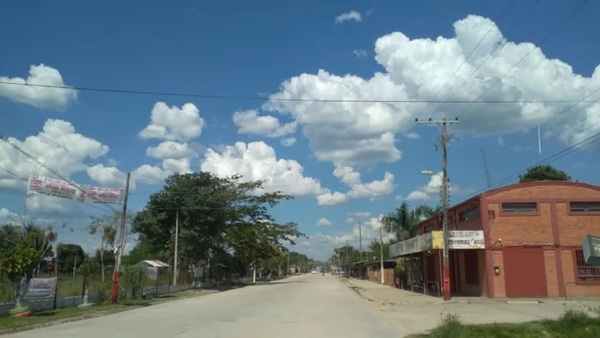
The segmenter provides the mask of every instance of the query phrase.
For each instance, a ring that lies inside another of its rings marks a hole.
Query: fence
[[[157,287],[148,286],[143,288],[143,294],[159,294],[159,295],[183,291],[189,289],[190,285],[162,285]],[[56,299],[56,308],[58,309],[62,308],[75,307],[82,304],[82,296],[73,296],[71,297],[64,297]],[[54,310],[54,300],[48,300],[31,302],[26,304],[32,312],[37,312],[50,310]],[[11,303],[0,303],[0,317],[7,316],[9,315],[10,310],[14,308],[14,303],[10,302]],[[106,295],[102,293],[90,293],[88,297],[90,303],[96,303],[105,300]]]

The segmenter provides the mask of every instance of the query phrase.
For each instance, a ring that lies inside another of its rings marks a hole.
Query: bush
[[[147,278],[147,272],[145,267],[138,265],[131,265],[124,268],[122,279],[123,285],[127,291],[131,294],[133,298],[137,298],[137,294],[139,289],[143,288]]]
[[[466,328],[460,321],[460,317],[455,314],[442,314],[442,320],[440,325],[430,332],[430,337],[443,338],[460,338],[465,337]]]

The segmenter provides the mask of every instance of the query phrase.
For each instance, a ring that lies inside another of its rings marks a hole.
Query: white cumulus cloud
[[[353,167],[345,166],[337,166],[332,174],[351,189],[345,193],[339,192],[326,192],[317,197],[320,205],[329,205],[344,204],[349,198],[353,198],[357,199],[362,198],[368,198],[372,200],[378,197],[385,196],[391,194],[395,190],[394,179],[394,175],[389,172],[385,172],[382,180],[377,180],[367,183],[363,183],[359,172],[354,171]]]
[[[442,171],[431,176],[429,181],[426,185],[422,186],[411,192],[408,195],[405,199],[409,201],[439,200],[441,199],[442,177]],[[473,192],[473,189],[460,187],[456,185],[448,184],[450,195],[459,195],[468,193]]]
[[[154,106],[151,112],[151,121],[149,125],[139,132],[139,136],[144,139],[157,139],[173,141],[186,141],[200,136],[205,126],[205,120],[200,116],[199,109],[192,103],[186,103],[180,108],[174,106],[170,107],[164,102],[157,102]]]
[[[322,69],[315,73],[303,73],[285,80],[280,88],[262,108],[267,112],[292,116],[307,139],[310,148],[318,160],[346,166],[368,165],[397,161],[402,157],[395,138],[399,134],[409,137],[418,136],[411,133],[415,117],[422,113],[435,118],[458,117],[461,122],[453,127],[455,132],[464,135],[501,135],[524,131],[554,118],[559,123],[550,135],[572,145],[600,131],[600,104],[582,103],[563,113],[572,103],[555,103],[561,100],[600,100],[600,93],[593,93],[600,85],[600,66],[588,77],[574,73],[572,67],[565,62],[547,57],[540,48],[528,42],[517,43],[508,41],[492,20],[480,16],[470,15],[454,23],[454,35],[431,38],[412,38],[401,32],[395,32],[379,37],[374,46],[375,59],[383,70],[368,78],[349,74],[337,75]],[[555,101],[546,103],[465,104],[381,102],[382,101],[431,100],[439,93],[436,99],[471,100],[522,100]],[[479,45],[468,59],[466,58],[480,41]],[[353,100],[375,102],[348,102]],[[342,99],[347,102],[331,102]],[[526,55],[525,59],[514,67]]]
[[[71,102],[77,100],[77,91],[72,89],[25,86],[28,85],[38,85],[66,87],[60,72],[56,69],[42,64],[30,66],[28,78],[12,77],[0,76],[0,82],[0,96],[6,97],[13,101],[30,105],[40,109],[49,109],[59,111],[64,111]]]
[[[265,180],[264,191],[281,191],[294,196],[315,196],[325,191],[318,180],[304,175],[304,169],[301,164],[294,160],[278,159],[273,148],[263,142],[252,142],[247,144],[243,142],[236,142],[234,146],[226,146],[220,151],[209,149],[205,152],[205,157],[201,165],[201,170],[223,176],[242,175],[243,180],[248,181]]]

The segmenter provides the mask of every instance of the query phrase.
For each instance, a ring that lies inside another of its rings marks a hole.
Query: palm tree
[[[93,218],[92,224],[88,228],[88,233],[91,235],[95,235],[96,233],[100,233],[101,245],[99,252],[100,252],[101,274],[102,282],[106,281],[105,280],[104,253],[108,250],[114,246],[116,238],[118,215],[110,215],[97,218]]]
[[[403,202],[395,211],[386,215],[381,219],[384,226],[384,230],[389,233],[390,232],[396,234],[396,240],[399,242],[416,236],[418,232],[419,223],[423,220],[432,216],[436,213],[436,210],[426,205],[421,205],[410,211],[406,202]]]

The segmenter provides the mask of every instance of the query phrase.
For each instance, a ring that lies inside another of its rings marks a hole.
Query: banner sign
[[[124,195],[123,189],[114,188],[110,188],[90,186],[85,186],[85,198],[86,202],[90,203],[113,204],[122,204]]]
[[[432,231],[421,235],[417,236],[401,242],[390,245],[389,250],[391,257],[397,257],[430,250],[435,249],[444,249],[443,232],[441,231]],[[448,231],[448,249],[485,249],[484,233],[480,230],[475,231]]]
[[[124,189],[99,187],[89,185],[85,186],[78,185],[72,182],[46,177],[39,175],[32,175],[28,181],[28,193],[35,193],[74,200],[87,203],[112,204],[123,204],[124,194]]]
[[[57,277],[51,277],[49,278],[33,278],[30,280],[29,287],[23,299],[28,302],[50,300],[54,299],[57,287]]]
[[[448,247],[451,249],[485,249],[485,243],[483,231],[479,230],[477,231],[449,231],[448,242]]]
[[[84,189],[73,183],[57,179],[50,178],[38,175],[33,175],[29,178],[28,185],[28,193],[36,193],[68,199],[77,200],[83,202],[85,199]]]

